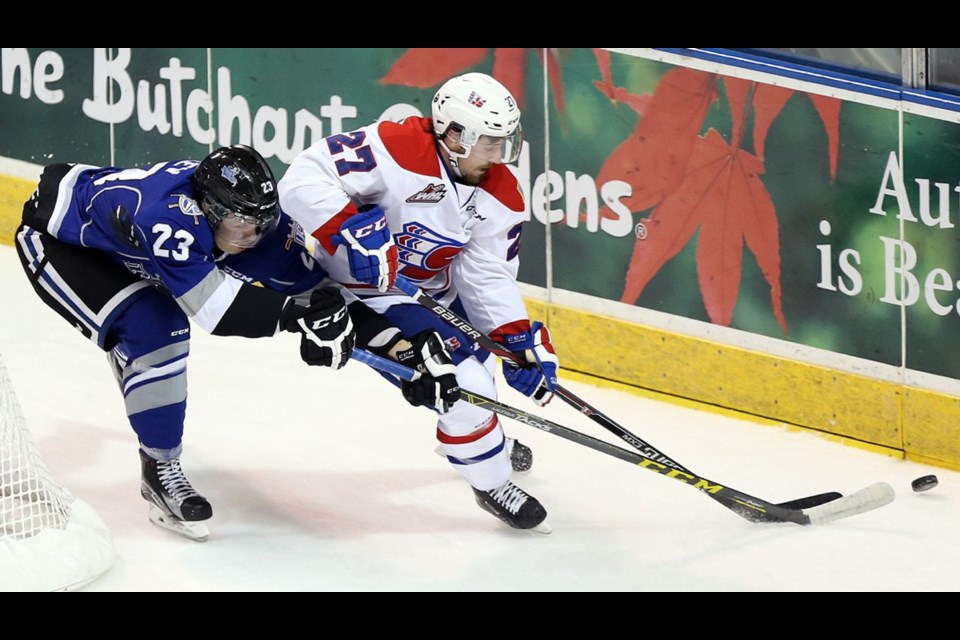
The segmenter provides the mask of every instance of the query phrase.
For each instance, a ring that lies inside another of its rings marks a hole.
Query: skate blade
[[[209,537],[209,528],[202,522],[190,522],[178,520],[170,517],[158,507],[151,503],[148,515],[150,521],[157,526],[194,541],[201,542],[206,542]]]
[[[530,529],[532,531],[543,534],[548,534],[552,533],[553,529],[551,525],[550,525],[545,521]]]

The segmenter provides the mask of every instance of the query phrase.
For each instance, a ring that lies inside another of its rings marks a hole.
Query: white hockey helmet
[[[520,121],[520,111],[514,98],[502,84],[486,74],[474,72],[455,77],[444,83],[434,96],[432,104],[432,117],[436,135],[446,147],[443,141],[448,135],[459,133],[459,138],[453,138],[465,148],[461,154],[447,150],[454,157],[467,158],[475,148],[478,153],[484,153],[495,162],[509,163],[516,161],[522,148],[523,136]]]

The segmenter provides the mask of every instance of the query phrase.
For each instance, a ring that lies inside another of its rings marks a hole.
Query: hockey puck
[[[914,492],[921,492],[929,490],[937,486],[938,484],[938,478],[934,475],[927,475],[918,478],[912,481],[912,488]]]

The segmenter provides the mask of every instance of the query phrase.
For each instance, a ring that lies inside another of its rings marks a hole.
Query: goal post
[[[96,579],[112,566],[114,551],[111,532],[90,505],[74,496],[51,476],[27,427],[7,370],[0,354],[0,591],[67,591],[79,589]]]

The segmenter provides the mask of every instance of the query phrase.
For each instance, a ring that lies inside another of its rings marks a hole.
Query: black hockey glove
[[[413,406],[427,405],[433,407],[441,414],[447,413],[455,402],[460,399],[460,389],[456,376],[456,368],[447,352],[439,335],[434,330],[426,330],[409,339],[413,346],[409,349],[397,352],[397,361],[420,372],[421,376],[416,381],[401,381],[403,397]]]
[[[356,341],[356,336],[351,318],[347,310],[343,297],[335,287],[326,287],[312,291],[309,307],[297,306],[294,300],[288,301],[281,313],[280,328],[286,331],[301,333],[300,356],[310,366],[324,366],[340,369],[345,365],[351,354]]]

